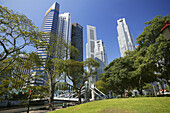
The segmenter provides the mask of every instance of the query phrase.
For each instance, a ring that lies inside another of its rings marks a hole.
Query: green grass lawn
[[[51,113],[170,113],[170,97],[148,97],[143,98],[125,98],[113,99],[109,99],[97,101],[86,103],[83,104],[70,107],[61,109],[56,111],[50,112]]]

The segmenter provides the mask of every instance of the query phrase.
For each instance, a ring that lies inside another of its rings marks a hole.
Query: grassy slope
[[[49,113],[116,113],[120,112],[127,113],[163,113],[170,113],[170,97],[154,97],[150,98],[127,98],[111,99],[96,101],[83,104],[67,108],[66,108],[59,110],[51,112]]]

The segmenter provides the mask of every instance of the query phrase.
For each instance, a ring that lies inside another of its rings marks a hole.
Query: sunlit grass
[[[51,112],[49,113],[120,113],[118,112],[123,113],[170,113],[170,97],[151,97],[149,98],[127,98],[111,99],[96,101],[83,104],[67,108],[66,108],[59,110]]]

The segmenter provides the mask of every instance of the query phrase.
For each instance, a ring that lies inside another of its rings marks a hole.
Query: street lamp
[[[27,113],[29,113],[29,110],[31,98],[31,94],[32,90],[30,90],[29,95],[28,106]]]
[[[161,32],[165,39],[166,38],[169,42],[170,40],[170,23],[167,21],[165,21],[165,25],[162,27]]]
[[[88,89],[89,85],[87,80],[85,83],[85,102],[88,102],[89,98],[88,93],[89,92]]]

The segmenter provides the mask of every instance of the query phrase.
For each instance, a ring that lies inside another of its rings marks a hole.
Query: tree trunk
[[[139,90],[139,95],[143,95],[142,90],[142,77],[140,75],[139,81],[138,92]]]
[[[79,90],[78,95],[79,100],[79,104],[81,104],[81,90]]]
[[[55,86],[53,82],[51,81],[53,80],[50,80],[49,87],[50,91],[49,92],[49,110],[52,111],[53,110],[53,106],[54,94],[54,90]]]

